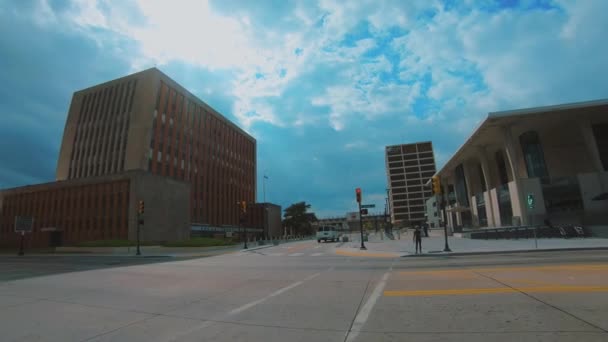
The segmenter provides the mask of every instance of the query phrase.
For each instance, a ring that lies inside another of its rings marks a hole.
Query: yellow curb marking
[[[360,251],[358,252],[345,250],[343,249],[337,249],[335,252],[336,254],[346,256],[366,257],[379,258],[392,258],[399,257],[400,255],[396,253],[382,253],[370,252]]]
[[[540,286],[542,287],[500,288],[488,288],[466,289],[425,290],[412,290],[390,291],[384,291],[384,296],[391,297],[414,296],[425,296],[448,295],[469,295],[492,294],[499,294],[525,292],[548,293],[580,293],[603,292],[608,292],[608,287],[594,286]]]

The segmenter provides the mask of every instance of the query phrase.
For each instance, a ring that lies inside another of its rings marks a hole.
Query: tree
[[[312,233],[312,228],[310,223],[311,217],[306,211],[312,206],[304,202],[299,202],[291,205],[284,210],[284,220],[283,222],[286,227],[292,228],[295,234],[300,235],[306,235]]]

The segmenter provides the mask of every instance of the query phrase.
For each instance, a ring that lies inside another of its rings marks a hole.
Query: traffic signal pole
[[[364,242],[363,228],[362,219],[362,210],[361,206],[362,198],[362,192],[360,188],[356,188],[356,200],[358,204],[359,214],[360,220],[360,229],[361,241],[361,245],[360,249],[362,250],[366,250],[366,248]]]
[[[143,222],[143,215],[145,211],[144,202],[143,200],[140,200],[138,204],[139,204],[138,209],[137,221],[136,240],[136,255],[141,255],[140,244],[140,234],[141,226]]]
[[[431,180],[432,180],[432,191],[434,195],[438,196],[439,202],[439,207],[445,211],[445,202],[442,194],[440,178],[437,176],[433,176]],[[445,238],[444,252],[451,252],[451,249],[449,248],[448,239],[447,224],[447,220],[444,220],[442,216],[442,221],[444,228],[444,240]]]
[[[363,224],[362,223],[361,205],[361,204],[359,201],[358,205],[359,209],[360,225],[361,244],[360,250],[366,250],[366,248],[364,244]]]

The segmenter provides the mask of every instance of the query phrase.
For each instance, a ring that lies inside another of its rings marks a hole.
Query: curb
[[[562,248],[540,249],[511,250],[503,251],[489,251],[467,252],[446,252],[419,254],[403,255],[400,257],[444,257],[457,256],[480,255],[503,254],[530,253],[543,252],[568,251],[575,251],[598,250],[608,250],[608,247],[576,247],[572,248]]]
[[[270,245],[266,245],[254,247],[246,249],[240,249],[236,251],[240,252],[244,252],[253,251],[266,248],[275,247],[275,245],[269,244]]]

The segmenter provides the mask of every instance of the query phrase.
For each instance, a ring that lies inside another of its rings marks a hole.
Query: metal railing
[[[559,225],[555,226],[537,225],[532,225],[530,226],[509,227],[491,228],[485,228],[477,230],[470,230],[465,232],[470,234],[470,239],[484,239],[486,240],[493,239],[497,240],[502,239],[519,239],[542,238],[579,238],[590,237],[591,235],[590,231],[581,226],[573,225]]]

